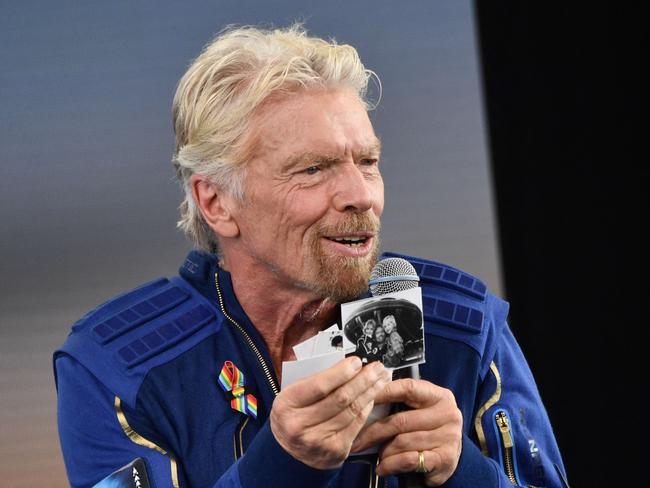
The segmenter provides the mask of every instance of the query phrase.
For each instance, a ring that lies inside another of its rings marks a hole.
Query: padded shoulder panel
[[[154,367],[172,360],[218,330],[221,324],[221,317],[214,306],[182,278],[166,279],[162,278],[146,284],[105,303],[88,314],[75,324],[67,341],[55,355],[68,354],[80,362],[127,404],[134,405],[138,389],[147,372]]]
[[[463,342],[476,350],[481,357],[489,355],[496,338],[505,324],[508,308],[508,304],[489,293],[485,284],[479,279],[463,271],[448,265],[433,261],[387,251],[380,258],[396,257],[405,259],[413,265],[420,279],[420,285],[422,292],[425,333]]]

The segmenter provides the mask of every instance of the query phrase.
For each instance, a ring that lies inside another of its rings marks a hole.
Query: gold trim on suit
[[[487,443],[484,431],[482,425],[482,418],[486,411],[500,399],[502,388],[500,374],[493,360],[490,365],[490,369],[495,377],[496,383],[496,388],[494,393],[478,411],[474,421],[475,428],[481,449],[482,453],[487,456],[488,454]]]
[[[166,456],[170,460],[172,484],[174,488],[179,488],[179,485],[177,471],[177,464],[175,460],[171,455],[154,443],[138,434],[129,424],[122,410],[120,397],[116,396],[114,404],[116,413],[120,426],[128,438],[134,443],[154,450]]]

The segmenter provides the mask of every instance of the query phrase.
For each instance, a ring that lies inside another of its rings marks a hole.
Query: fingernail
[[[358,356],[352,356],[352,366],[356,372],[362,368],[362,363]]]
[[[385,380],[389,380],[392,379],[392,372],[382,364],[382,369],[381,367],[380,374],[381,378]]]

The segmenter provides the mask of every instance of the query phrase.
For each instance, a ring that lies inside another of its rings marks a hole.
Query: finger
[[[401,433],[428,430],[432,430],[436,427],[431,423],[433,415],[427,410],[410,410],[390,415],[365,427],[354,442],[353,451],[363,450],[372,445],[383,443]]]
[[[365,423],[367,416],[360,415],[367,405],[374,406],[374,399],[379,392],[391,381],[392,374],[381,366],[377,367],[373,365],[365,366],[364,370],[372,367],[377,369],[372,375],[371,383],[364,383],[365,390],[360,391],[351,387],[350,383],[345,385],[316,406],[322,406],[322,411],[337,412],[326,423],[327,427],[336,430],[344,429],[348,425],[352,423],[359,424],[355,436]]]
[[[326,397],[333,391],[350,380],[361,370],[362,366],[361,360],[355,356],[351,356],[316,374],[303,379],[292,384],[283,390],[284,396],[289,406],[296,408],[304,407],[315,403]]]
[[[415,472],[419,465],[419,451],[413,450],[382,458],[375,472],[380,476],[385,476],[402,473]],[[431,473],[435,470],[439,463],[439,455],[434,451],[429,451],[422,451],[424,463],[424,468],[427,473]]]
[[[352,442],[365,423],[374,406],[373,401],[365,405],[356,418],[349,422],[347,425],[337,432],[344,444],[351,450]],[[345,457],[350,454],[348,452]]]
[[[403,452],[414,451],[423,451],[438,447],[445,440],[439,435],[437,431],[418,431],[416,432],[410,432],[397,435],[383,446],[379,456],[382,458],[389,457]]]
[[[407,378],[394,381],[389,384],[384,391],[379,394],[376,399],[376,403],[404,403],[411,407],[416,409],[430,406],[442,401],[453,399],[455,404],[454,397],[450,390],[443,388],[427,381]]]
[[[446,409],[431,408],[398,412],[376,422],[371,424],[362,430],[354,444],[353,451],[366,449],[368,446],[382,443],[402,433],[422,431],[433,431],[446,424],[455,425],[462,425],[462,416],[454,404],[454,408],[444,408]]]
[[[377,362],[367,366],[351,380],[338,388],[329,395],[313,405],[301,409],[300,416],[304,418],[306,425],[314,425],[330,421],[328,426],[335,430],[341,429],[356,419],[368,403],[373,403],[378,392],[382,390],[391,379],[391,373],[385,369],[381,363]]]
[[[373,407],[372,402],[365,406],[359,414],[359,418],[358,423],[352,422],[340,430],[333,430],[330,428],[324,428],[322,425],[312,426],[302,429],[300,433],[299,453],[303,455],[311,447],[310,461],[314,462],[320,456],[324,454],[328,455],[334,453],[333,457],[342,461],[349,457],[351,443],[369,415]]]

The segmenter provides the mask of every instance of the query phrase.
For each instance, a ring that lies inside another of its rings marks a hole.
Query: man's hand
[[[380,452],[380,462],[377,468],[377,473],[382,476],[415,471],[419,463],[419,451],[423,452],[425,473],[425,480],[428,486],[439,486],[448,480],[456,469],[462,448],[462,415],[456,404],[455,398],[452,392],[424,380],[402,379],[390,383],[375,399],[375,403],[396,402],[404,403],[414,409],[396,413],[370,425],[362,431],[354,444],[353,451],[360,451],[376,444],[385,443]]]
[[[376,395],[385,388],[392,376],[379,361],[363,367],[359,358],[352,356],[317,374],[288,386],[275,399],[271,412],[270,419],[272,432],[279,444],[291,455],[305,464],[318,469],[332,469],[340,466],[349,455],[352,443],[365,423],[372,409]]]

